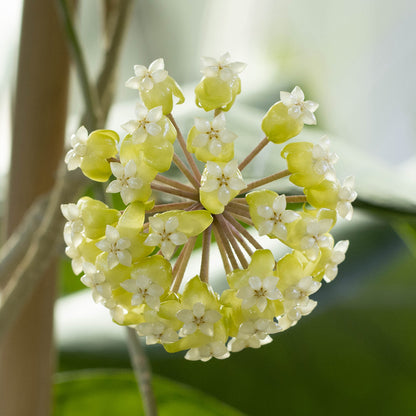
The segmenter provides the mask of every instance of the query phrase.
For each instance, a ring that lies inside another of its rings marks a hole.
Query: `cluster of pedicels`
[[[341,184],[336,177],[334,165],[338,158],[330,149],[326,136],[317,144],[299,141],[288,144],[280,151],[288,169],[250,183],[244,181],[242,171],[268,143],[280,144],[298,135],[305,124],[316,124],[314,113],[319,104],[305,100],[301,89],[280,93],[280,101],[273,105],[264,116],[261,127],[266,136],[240,164],[234,157],[234,146],[238,136],[227,128],[226,117],[241,89],[240,73],[246,64],[231,61],[228,52],[218,59],[202,58],[202,79],[195,89],[196,105],[207,113],[204,117],[196,118],[185,140],[171,113],[175,96],[179,105],[185,100],[180,88],[164,68],[164,59],[157,59],[148,67],[137,65],[125,86],[138,90],[142,102],[137,105],[135,117],[121,126],[127,133],[122,140],[114,130],[98,130],[90,133],[82,126],[71,138],[71,148],[65,158],[69,171],[79,167],[87,177],[97,182],[108,182],[106,193],[119,193],[126,208],[121,211],[110,208],[103,202],[84,196],[75,204],[61,205],[66,221],[64,236],[74,272],[82,275],[81,281],[92,289],[93,299],[107,307],[116,323],[133,327],[150,344],[161,343],[169,353],[187,349],[186,359],[208,361],[212,356],[220,359],[248,347],[257,348],[272,341],[270,335],[288,329],[315,308],[316,302],[309,297],[321,287],[321,281],[331,282],[337,274],[337,266],[344,260],[349,241],[335,242],[330,232],[339,217],[350,219],[352,214],[351,203],[356,197],[351,176]],[[209,282],[209,250],[214,240],[219,249],[229,287],[221,294],[215,292]],[[277,262],[271,251],[263,248],[252,233],[279,240],[292,250]],[[288,196],[262,188],[267,184],[286,176],[300,188],[300,194]],[[196,243],[202,244],[200,273],[181,285],[187,265]],[[173,163],[182,172],[186,181],[178,181],[165,175]],[[156,197],[167,193],[173,202],[156,204]],[[179,157],[173,149],[176,140],[185,158]],[[194,158],[204,164],[202,174]]]

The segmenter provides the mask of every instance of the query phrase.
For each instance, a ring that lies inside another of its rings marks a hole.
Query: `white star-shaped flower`
[[[151,345],[159,343],[163,343],[163,344],[175,342],[179,339],[178,333],[170,327],[161,322],[145,322],[140,324],[135,328],[140,336],[146,336],[146,344]]]
[[[154,216],[149,219],[150,227],[152,231],[146,239],[144,244],[150,246],[156,246],[160,247],[162,253],[166,259],[170,259],[174,252],[176,246],[184,244],[187,242],[188,238],[184,233],[176,231],[179,225],[179,219],[175,216],[171,216],[168,220],[164,221],[160,217]]]
[[[117,305],[113,302],[107,302],[103,304],[109,309],[110,313],[111,316],[114,321],[120,325],[123,325],[124,323],[126,312],[121,306]]]
[[[204,304],[199,302],[194,304],[192,310],[188,309],[183,309],[179,311],[176,315],[178,319],[184,323],[184,324],[179,333],[180,336],[184,336],[192,334],[197,330],[199,330],[206,335],[213,336],[214,332],[214,323],[221,319],[222,315],[218,311],[209,309],[207,310]]]
[[[304,237],[300,240],[301,249],[305,251],[308,258],[313,261],[317,258],[320,252],[320,247],[330,247],[333,242],[332,236],[328,234],[331,228],[333,223],[331,219],[325,219],[321,220],[313,219],[309,219],[306,228],[306,233]]]
[[[357,193],[354,189],[354,177],[349,175],[344,181],[342,186],[339,191],[338,196],[339,200],[337,204],[336,209],[339,215],[347,220],[351,220],[353,212],[353,208],[351,203],[357,198]]]
[[[252,348],[258,348],[263,345],[270,343],[273,339],[268,335],[282,331],[280,327],[276,322],[265,319],[258,319],[244,322],[241,324],[237,336],[228,342],[228,349],[233,352],[237,352],[242,350],[247,347]]]
[[[213,357],[219,359],[227,359],[230,355],[224,343],[219,341],[215,341],[196,348],[192,348],[188,350],[184,358],[191,361],[197,361],[199,360],[204,362],[208,361]]]
[[[80,274],[83,270],[83,266],[84,260],[78,247],[77,247],[73,245],[68,245],[65,250],[66,255],[70,258],[72,259],[71,264],[73,271],[76,275]]]
[[[108,258],[107,260],[109,269],[113,269],[115,267],[119,264],[130,267],[132,263],[132,258],[130,253],[128,249],[131,245],[130,239],[124,238],[120,238],[120,234],[117,229],[107,224],[106,228],[105,237],[101,240],[96,243],[96,246],[101,250],[108,253]]]
[[[134,70],[135,76],[128,79],[125,85],[129,88],[142,90],[146,91],[150,91],[155,84],[162,82],[167,78],[168,72],[164,68],[164,62],[163,58],[159,58],[154,61],[150,64],[148,69],[142,65],[135,65]]]
[[[133,294],[131,302],[132,305],[140,305],[144,303],[154,310],[159,310],[160,304],[160,297],[164,294],[164,289],[159,285],[155,283],[149,278],[141,273],[140,275],[137,270],[131,274],[133,278],[120,283],[120,286],[124,288],[128,292]]]
[[[332,251],[330,259],[325,267],[325,271],[323,279],[328,283],[335,279],[338,272],[338,265],[345,260],[345,254],[349,246],[349,240],[340,240],[335,246]]]
[[[296,325],[299,320],[304,316],[310,314],[316,306],[317,302],[306,297],[302,304],[299,304],[295,301],[284,301],[284,305],[285,313],[278,319],[278,323],[282,330],[282,331],[287,329],[292,326]]]
[[[160,121],[163,115],[162,106],[155,107],[148,111],[145,106],[141,104],[137,104],[136,108],[136,112],[137,120],[131,120],[121,125],[122,128],[132,135],[133,143],[137,144],[142,143],[147,139],[148,135],[155,136],[159,135],[163,129],[156,123]]]
[[[116,162],[111,162],[110,164],[111,170],[116,179],[111,182],[106,189],[106,192],[112,193],[116,193],[120,192],[120,195],[123,201],[126,205],[134,201],[136,195],[136,191],[140,189],[144,185],[140,178],[137,177],[137,168],[135,163],[133,160],[129,160],[129,162],[124,166],[123,164]]]
[[[301,118],[304,124],[314,125],[317,123],[314,113],[318,108],[319,104],[309,100],[304,102],[304,93],[300,87],[296,86],[290,93],[282,91],[280,93],[280,98],[283,104],[288,107],[288,111],[289,115],[295,119]]]
[[[68,170],[72,171],[81,166],[82,159],[86,154],[87,148],[88,130],[82,125],[76,132],[76,133],[71,136],[70,141],[72,148],[67,153],[65,157],[65,163],[67,164]]]
[[[84,226],[79,207],[75,204],[72,203],[68,204],[61,204],[61,211],[63,215],[68,221],[64,228],[64,238],[68,245],[72,245],[77,246],[82,242],[83,238],[82,233],[84,230]]]
[[[201,133],[195,137],[192,143],[195,147],[208,147],[209,152],[215,156],[219,156],[225,143],[232,143],[236,139],[237,135],[225,128],[226,121],[224,112],[222,112],[214,118],[212,122],[201,118],[195,118],[195,127]]]
[[[80,279],[83,284],[93,290],[92,294],[93,298],[96,303],[101,302],[103,298],[106,299],[110,299],[112,295],[111,285],[106,281],[105,274],[101,271],[97,270],[94,264],[87,262],[83,262],[83,269],[85,273]]]
[[[248,281],[250,284],[239,289],[236,296],[243,299],[242,308],[247,309],[256,306],[260,312],[263,312],[267,306],[268,300],[273,300],[282,299],[282,294],[276,287],[278,280],[278,278],[274,276],[269,276],[263,279],[257,276],[251,276]]]
[[[280,239],[285,240],[287,236],[287,229],[285,224],[291,223],[301,216],[295,212],[290,210],[286,210],[286,199],[285,195],[279,195],[274,200],[272,206],[264,205],[257,208],[258,214],[266,220],[259,225],[259,235],[263,235],[272,234]]]
[[[320,175],[324,175],[328,179],[335,179],[335,172],[334,165],[338,160],[339,158],[337,154],[329,150],[330,145],[330,141],[327,136],[323,136],[320,140],[319,143],[314,145],[312,149],[312,165],[313,169],[316,173]]]
[[[309,302],[309,296],[314,293],[318,291],[322,284],[314,279],[310,276],[306,276],[301,279],[298,283],[287,288],[284,293],[285,300],[292,302],[298,306],[306,306]]]
[[[223,170],[220,165],[209,160],[206,165],[207,173],[207,178],[201,185],[201,190],[205,192],[211,192],[216,190],[218,191],[217,196],[221,204],[226,205],[232,198],[232,191],[242,191],[246,186],[245,182],[242,180],[240,171],[238,169],[238,162],[234,159],[225,165]]]
[[[221,80],[225,81],[229,81],[239,74],[246,68],[247,64],[240,62],[231,62],[231,57],[228,52],[220,56],[219,61],[211,57],[202,57],[201,62],[202,66],[201,71],[206,77],[220,77]]]

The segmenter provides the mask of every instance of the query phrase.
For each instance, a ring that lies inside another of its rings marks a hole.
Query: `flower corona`
[[[185,100],[180,88],[165,68],[163,59],[157,59],[147,67],[137,64],[126,86],[138,91],[142,102],[136,105],[136,119],[127,120],[121,127],[127,133],[123,139],[113,130],[97,130],[89,134],[83,126],[71,138],[71,147],[65,159],[69,170],[80,168],[87,177],[98,182],[107,182],[106,193],[119,195],[125,207],[121,210],[111,208],[103,202],[87,197],[60,207],[67,221],[64,231],[67,255],[71,258],[73,270],[92,291],[94,301],[107,307],[116,324],[134,327],[139,335],[146,337],[147,344],[161,343],[168,352],[187,350],[185,359],[206,361],[213,357],[222,359],[245,348],[258,348],[273,341],[271,335],[286,330],[312,311],[317,303],[309,297],[321,288],[321,281],[332,282],[349,246],[346,240],[335,242],[330,232],[339,217],[351,219],[353,202],[357,196],[351,175],[341,183],[337,178],[334,165],[339,157],[330,150],[329,138],[324,137],[316,144],[296,140],[279,149],[288,169],[249,183],[244,176],[244,169],[266,145],[277,146],[298,135],[305,124],[316,125],[317,103],[305,99],[303,91],[297,86],[290,92],[280,92],[280,100],[268,110],[261,123],[265,137],[240,164],[233,154],[239,140],[236,133],[228,129],[226,117],[241,90],[240,74],[247,65],[232,61],[228,52],[218,59],[202,58],[202,79],[195,89],[196,104],[208,114],[196,118],[186,140],[171,113],[176,96],[178,105]],[[221,256],[227,288],[220,294],[211,287],[209,268],[210,246],[217,244]],[[299,190],[298,195],[287,195],[266,189],[266,185],[286,176]],[[289,253],[279,258],[259,243],[257,235],[280,241],[289,248]],[[195,276],[185,276],[190,257],[200,255],[200,273]],[[178,181],[165,174],[175,164],[186,180]],[[169,195],[169,202],[157,203],[162,194]],[[182,159],[174,150],[175,141],[183,153]],[[201,243],[202,250],[194,250]]]

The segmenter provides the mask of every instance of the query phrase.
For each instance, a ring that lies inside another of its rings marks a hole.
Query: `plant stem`
[[[250,242],[255,249],[263,249],[263,248],[251,234],[228,212],[224,211],[223,216],[234,226],[236,230]]]
[[[161,185],[155,183],[151,183],[151,188],[159,191],[174,195],[183,197],[184,198],[196,201],[199,201],[198,195],[196,192],[192,192],[194,193],[184,191],[167,186]]]
[[[115,81],[121,49],[125,34],[129,25],[129,18],[133,15],[132,10],[134,3],[132,0],[118,0],[114,8],[118,13],[116,19],[115,24],[107,28],[106,38],[111,42],[106,49],[105,54],[104,61],[96,83],[96,88],[101,109],[100,113],[101,117],[97,124],[99,126],[104,125],[114,98],[115,88]]]
[[[209,279],[209,267],[210,249],[211,243],[212,227],[212,223],[203,233],[202,250],[202,254],[200,272],[200,278],[202,282],[204,282],[208,283]]]
[[[168,210],[174,209],[175,210],[179,209],[179,210],[188,208],[194,204],[193,202],[179,202],[181,203],[176,203],[162,204],[156,205],[150,210],[146,212],[149,213],[153,213],[164,212]]]
[[[249,217],[234,213],[231,214],[238,220],[248,225],[253,226],[255,225]]]
[[[231,231],[240,244],[245,250],[250,257],[251,255],[252,257],[253,251],[249,246],[246,241],[243,237],[229,221],[228,224],[228,225]]]
[[[289,203],[302,203],[307,202],[307,197],[304,195],[296,195],[292,196],[286,196],[286,202]]]
[[[230,202],[235,203],[236,203],[244,205],[247,205],[248,203],[245,197],[241,197],[239,198],[235,198]]]
[[[127,343],[131,362],[137,383],[141,394],[145,416],[157,416],[157,408],[152,385],[152,376],[150,364],[143,347],[134,329],[132,328],[127,328]]]
[[[238,167],[241,172],[254,158],[269,142],[268,138],[263,138],[259,143],[247,157],[240,163],[239,167]]]
[[[238,268],[238,264],[236,258],[233,253],[232,248],[223,228],[217,216],[215,216],[214,220],[217,224],[217,227],[218,233],[223,243],[224,248],[228,258],[229,258],[231,265],[233,269],[237,269]]]
[[[99,105],[97,91],[89,81],[86,64],[85,61],[78,37],[74,28],[71,14],[68,8],[67,0],[59,0],[61,14],[63,19],[64,29],[65,29],[70,49],[72,53],[74,62],[77,68],[77,72],[81,85],[81,89],[84,99],[86,107],[87,117],[86,121],[87,129],[92,129],[99,118],[100,109]]]
[[[194,247],[196,242],[197,236],[193,237],[190,237],[187,242],[184,246],[179,256],[177,261],[180,261],[179,265],[176,271],[176,276],[174,276],[174,280],[172,286],[172,291],[177,293],[180,287],[187,266]]]
[[[189,207],[184,210],[188,211],[193,211],[199,209],[204,208],[200,202],[197,202],[195,203]]]
[[[199,182],[195,177],[191,171],[189,170],[176,153],[174,153],[173,157],[173,161],[178,168],[186,177],[194,187],[195,189],[199,190],[199,186],[200,186]]]
[[[224,232],[234,251],[238,258],[242,267],[247,268],[248,267],[248,263],[235,238],[228,225],[228,223],[222,215],[217,215],[218,220],[222,226],[224,230]]]
[[[201,175],[199,170],[196,164],[192,154],[188,151],[186,147],[186,143],[184,139],[180,129],[177,124],[176,121],[171,113],[168,116],[168,117],[174,126],[177,132],[177,138],[180,146],[196,179],[198,182],[198,187],[201,177]]]
[[[160,182],[185,191],[190,192],[195,192],[195,189],[191,187],[173,179],[158,174],[155,179]]]
[[[230,274],[232,270],[227,256],[225,251],[225,247],[218,230],[217,226],[214,222],[213,227],[213,231],[216,242],[219,249],[223,264],[226,274]]]
[[[227,204],[227,210],[234,213],[250,218],[250,215],[248,206],[246,205],[231,202]]]
[[[252,189],[254,189],[261,186],[266,184],[277,180],[290,175],[292,173],[288,170],[283,170],[267,177],[254,181],[248,184],[246,188],[241,191],[240,194],[244,193]]]

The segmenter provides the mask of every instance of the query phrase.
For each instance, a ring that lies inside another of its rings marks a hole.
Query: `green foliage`
[[[136,382],[132,373],[128,371],[112,370],[99,370],[97,371],[85,371],[57,374],[54,390],[54,402],[53,415],[58,416],[92,416],[115,415],[119,416],[130,415],[144,415],[141,399]],[[242,413],[190,387],[156,376],[153,381],[158,409],[160,416],[195,416],[242,416]]]

